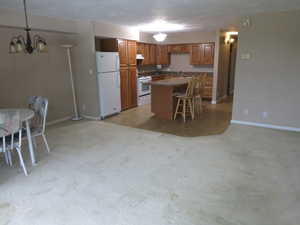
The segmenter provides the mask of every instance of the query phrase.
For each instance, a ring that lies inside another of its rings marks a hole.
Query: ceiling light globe
[[[9,53],[12,54],[17,53],[16,45],[15,44],[12,40],[9,45]]]
[[[168,34],[163,33],[159,33],[154,35],[153,34],[153,38],[158,42],[162,42],[166,39],[167,35]]]

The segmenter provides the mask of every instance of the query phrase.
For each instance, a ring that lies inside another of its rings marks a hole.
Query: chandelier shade
[[[23,0],[26,26],[24,29],[26,33],[25,37],[21,35],[14,37],[12,37],[10,42],[9,45],[9,53],[11,53],[11,54],[24,52],[25,53],[31,54],[35,51],[40,52],[38,53],[47,52],[47,44],[45,39],[38,35],[34,35],[31,39],[31,37],[30,33],[31,29],[28,24],[28,18],[27,13],[26,0]]]

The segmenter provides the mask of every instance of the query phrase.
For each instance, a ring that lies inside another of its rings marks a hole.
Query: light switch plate
[[[250,53],[242,53],[241,55],[241,59],[245,60],[249,60],[251,57]]]

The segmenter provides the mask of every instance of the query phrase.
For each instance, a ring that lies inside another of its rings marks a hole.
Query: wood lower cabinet
[[[128,102],[129,108],[137,107],[137,80],[136,67],[129,67],[128,74],[128,80],[129,98]]]
[[[136,67],[121,67],[120,70],[120,83],[121,89],[120,87],[121,97],[121,107],[122,111],[127,109],[132,108],[137,106],[137,84]]]
[[[214,43],[206,43],[204,44],[193,44],[191,47],[190,63],[193,65],[198,65],[213,66],[214,62]]]
[[[129,66],[132,66],[130,67],[136,66],[136,60],[137,46],[136,41],[133,41],[127,40],[127,46],[128,62]]]
[[[202,94],[203,96],[201,97],[208,99],[212,99],[213,82],[213,76],[206,76],[206,78],[204,82],[203,92]]]

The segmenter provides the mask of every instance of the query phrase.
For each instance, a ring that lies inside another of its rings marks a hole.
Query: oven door
[[[152,80],[148,79],[139,79],[138,91],[138,95],[140,96],[147,95],[151,93],[151,85],[148,83]]]

